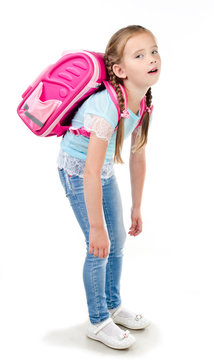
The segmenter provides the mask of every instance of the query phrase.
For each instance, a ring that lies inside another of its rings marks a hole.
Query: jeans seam
[[[94,276],[95,266],[94,268],[95,261],[92,261],[92,271],[91,273],[92,277],[92,281],[94,288],[95,299],[96,309],[96,315],[98,315],[100,321],[100,315],[99,302],[97,300],[98,295],[97,291],[96,282],[96,276]]]
[[[109,269],[109,292],[111,306],[110,304],[111,308],[112,306],[112,290],[111,292],[113,285],[113,279],[112,272],[111,259],[110,254],[109,255],[108,259],[108,263],[107,265]],[[110,232],[110,239],[113,238],[114,235],[113,234],[112,226],[108,212],[106,204],[104,198],[103,199],[103,205],[106,212],[106,216],[109,224],[110,229],[110,231],[108,227],[108,231]],[[110,245],[110,252],[111,254],[111,251],[114,246],[114,240]],[[107,225],[107,222],[106,223]]]

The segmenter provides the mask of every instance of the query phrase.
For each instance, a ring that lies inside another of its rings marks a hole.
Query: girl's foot
[[[92,339],[95,340],[99,341],[112,348],[117,349],[124,349],[128,348],[133,344],[134,344],[136,340],[133,335],[130,334],[129,330],[124,331],[119,328],[113,321],[110,316],[109,318],[97,324],[93,324],[90,322],[87,332],[87,336]]]
[[[143,329],[150,325],[152,323],[141,314],[137,314],[133,312],[126,309],[120,305],[120,306],[114,309],[109,309],[110,316],[114,322],[115,324],[119,324],[124,326],[130,329]]]

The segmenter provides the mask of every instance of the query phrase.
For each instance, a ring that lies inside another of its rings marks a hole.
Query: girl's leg
[[[84,191],[83,178],[75,175],[71,177],[62,169],[58,169],[59,173],[60,179],[73,210],[77,220],[85,236],[86,246],[86,256],[83,271],[83,278],[87,301],[89,316],[91,323],[95,324],[105,320],[109,317],[108,307],[106,301],[105,286],[106,270],[107,258],[94,257],[94,255],[89,253],[89,231],[90,229],[84,197]],[[106,182],[102,180],[102,186]]]
[[[108,309],[113,309],[121,305],[120,286],[120,281],[122,268],[123,254],[123,250],[126,238],[126,231],[124,226],[122,204],[121,198],[117,181],[114,174],[110,179],[110,180],[103,188],[103,208],[109,236],[110,242],[110,251],[109,253],[106,271],[106,298]]]

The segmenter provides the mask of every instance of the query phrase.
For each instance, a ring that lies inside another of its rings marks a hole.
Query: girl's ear
[[[126,75],[125,70],[121,67],[122,66],[118,64],[114,64],[112,68],[113,71],[115,75],[119,78],[125,79],[126,77]]]

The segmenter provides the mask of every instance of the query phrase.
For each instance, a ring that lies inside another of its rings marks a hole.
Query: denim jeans
[[[105,258],[100,258],[89,253],[89,236],[90,228],[84,196],[84,191],[83,178],[76,175],[70,177],[66,171],[58,168],[60,179],[76,218],[84,234],[86,246],[86,256],[83,268],[83,279],[87,301],[89,318],[92,324],[103,321],[109,317],[109,313],[108,309],[113,309],[121,305],[120,286],[120,282],[122,266],[124,244],[126,239],[126,232],[123,220],[123,213],[120,193],[115,174],[107,179],[101,179],[102,187],[102,199],[104,224],[109,238],[109,255]]]

